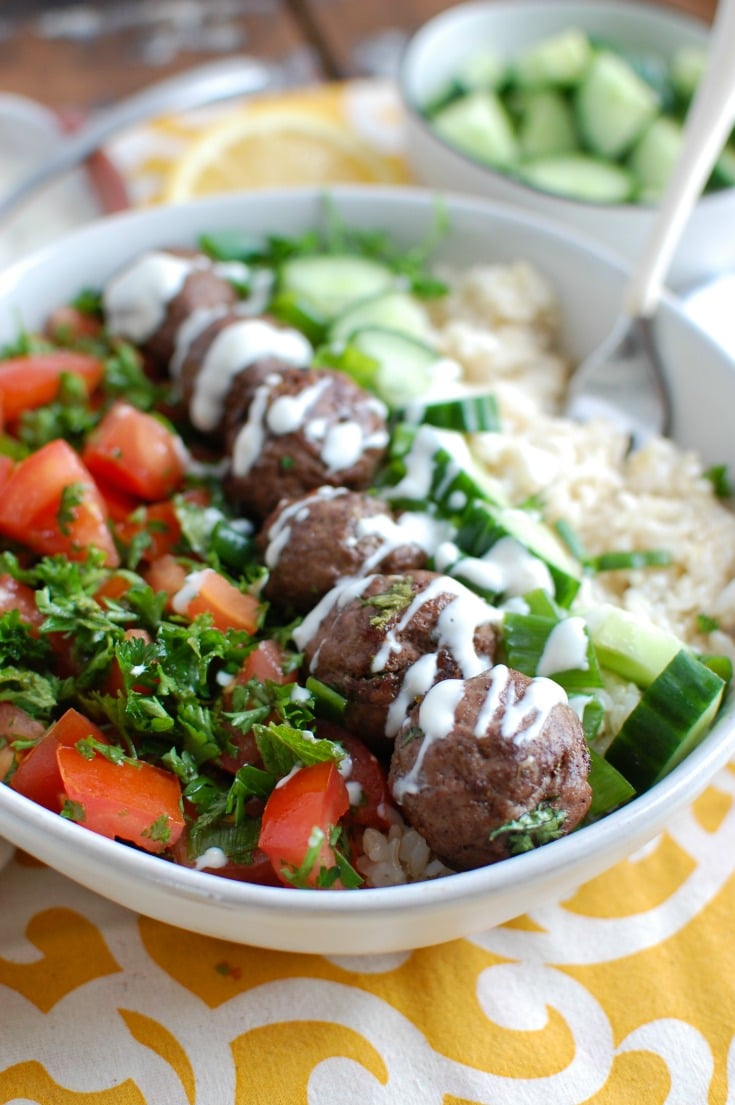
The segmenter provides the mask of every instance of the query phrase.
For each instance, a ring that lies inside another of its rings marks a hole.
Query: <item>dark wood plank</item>
[[[96,108],[174,72],[229,54],[251,54],[274,62],[286,84],[317,79],[323,73],[318,59],[282,0],[250,0],[245,4],[224,0],[207,0],[199,5],[164,4],[149,0],[100,0],[94,5],[73,5],[68,1],[8,0],[0,6],[0,90],[23,94],[59,108]]]

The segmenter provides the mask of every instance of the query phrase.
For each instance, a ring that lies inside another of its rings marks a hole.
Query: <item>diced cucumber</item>
[[[566,97],[556,89],[544,89],[537,91],[529,92],[524,96],[518,131],[521,154],[524,159],[534,159],[573,151],[578,148],[578,140],[572,107]]]
[[[399,332],[419,340],[425,340],[429,337],[431,330],[428,314],[423,305],[408,293],[400,291],[392,291],[359,301],[338,316],[333,322],[329,336],[333,341],[349,341],[357,331],[376,328]]]
[[[374,327],[357,330],[350,339],[350,343],[378,364],[373,386],[378,395],[391,407],[400,407],[424,396],[433,379],[432,371],[439,359],[436,349],[402,332]]]
[[[357,301],[382,293],[395,284],[395,274],[386,266],[372,259],[346,255],[331,255],[327,254],[293,258],[282,265],[279,278],[279,291],[291,294],[328,319],[333,318]]]
[[[557,682],[572,694],[604,686],[594,648],[580,619],[546,617],[541,615],[507,612],[503,622],[503,652],[508,666],[529,676],[545,675]],[[551,670],[539,670],[545,658],[548,660],[550,651],[558,656],[559,663],[565,665]]]
[[[492,394],[468,395],[469,396],[423,405],[413,404],[405,413],[406,420],[419,424],[423,423],[441,429],[470,434],[485,432],[500,432],[501,422],[497,401]]]
[[[643,201],[652,202],[660,198],[667,183],[680,152],[683,134],[682,126],[679,122],[668,116],[660,116],[653,121],[637,142],[630,155],[629,166],[638,181],[638,198]]]
[[[545,86],[569,86],[577,84],[586,72],[592,56],[592,49],[587,35],[580,29],[571,27],[559,33],[535,43],[518,56],[514,69],[514,77],[517,84],[525,88],[535,88]]]
[[[660,110],[660,100],[656,93],[621,56],[604,50],[594,57],[585,76],[576,92],[576,105],[578,125],[584,142],[591,151],[604,158],[613,159],[624,155]]]
[[[451,517],[461,514],[471,501],[486,500],[500,504],[505,501],[500,486],[475,463],[462,434],[440,430],[428,425],[422,425],[416,430],[404,429],[392,451],[395,460],[391,470],[392,484],[381,489],[382,496],[392,502],[410,506],[433,502],[442,514]]]
[[[437,134],[459,150],[493,167],[507,167],[515,165],[519,156],[519,147],[508,112],[497,95],[490,90],[477,90],[461,97],[439,111],[432,119],[432,125]]]
[[[456,540],[458,547],[469,556],[481,557],[499,540],[505,536],[512,537],[530,553],[545,563],[554,583],[556,601],[563,607],[569,606],[579,590],[582,576],[582,566],[573,559],[551,528],[529,511],[508,507],[500,507],[488,502],[473,502],[462,517]]]
[[[647,789],[662,778],[699,744],[710,728],[717,714],[725,688],[724,682],[686,649],[681,649],[645,691],[638,704],[629,715],[608,749],[606,758],[639,792]]]
[[[527,162],[519,170],[521,178],[527,183],[539,189],[596,203],[625,203],[633,197],[635,190],[635,179],[630,171],[621,166],[582,154],[563,154]]]
[[[602,604],[585,612],[585,619],[601,666],[645,689],[655,680],[683,647],[682,641],[675,635],[659,627],[644,617],[631,613],[611,604]]]
[[[496,91],[504,84],[508,74],[508,65],[502,56],[494,51],[485,49],[473,54],[462,64],[455,75],[455,79],[464,90],[488,89]]]
[[[592,790],[592,801],[584,822],[589,823],[597,820],[630,801],[636,794],[635,788],[614,766],[590,747],[591,767],[588,777],[588,782]]]
[[[704,74],[707,64],[707,51],[703,48],[696,46],[682,46],[674,52],[670,62],[669,71],[670,79],[676,93],[683,105],[688,105],[694,94]]]

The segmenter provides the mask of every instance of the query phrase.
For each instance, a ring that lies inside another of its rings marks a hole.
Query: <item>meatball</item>
[[[347,698],[344,725],[377,752],[390,751],[391,743],[411,707],[439,680],[472,677],[492,665],[496,642],[497,611],[456,580],[426,570],[417,570],[405,575],[373,575],[339,584],[324,597],[293,634],[297,647],[302,650],[308,672]]]
[[[161,249],[143,253],[111,278],[104,290],[103,301],[107,329],[113,334],[139,345],[152,368],[166,372],[173,356],[180,327],[193,315],[208,312],[215,314],[233,306],[239,295],[228,277],[232,275],[232,265],[218,265],[209,258],[194,251]]]
[[[334,370],[289,368],[270,374],[253,389],[245,419],[234,417],[240,404],[234,400],[226,412],[226,448],[231,460],[226,489],[232,501],[253,516],[262,520],[284,499],[293,499],[325,484],[361,490],[371,483],[388,441],[385,405],[343,374]]]
[[[246,412],[255,387],[270,374],[294,366],[301,368],[309,365],[313,352],[311,343],[300,333],[265,317],[250,317],[231,311],[216,317],[205,314],[203,319],[193,316],[182,328],[172,366],[172,374],[179,379],[183,396],[192,424],[205,434],[223,430],[225,410],[230,410],[232,401],[241,420]]]
[[[374,495],[326,486],[299,499],[282,503],[265,522],[259,540],[264,549],[264,560],[270,572],[263,593],[265,598],[290,612],[303,614],[313,607],[341,578],[367,574],[371,572],[398,573],[426,566],[427,554],[410,536],[407,529],[395,521],[387,505]]]
[[[580,721],[567,703],[565,692],[550,679],[528,677],[503,665],[499,665],[468,680],[451,680],[433,687],[408,715],[396,739],[389,772],[390,791],[410,824],[422,835],[435,853],[451,868],[466,869],[487,865],[571,831],[581,821],[590,805],[592,791],[587,781],[590,757]]]

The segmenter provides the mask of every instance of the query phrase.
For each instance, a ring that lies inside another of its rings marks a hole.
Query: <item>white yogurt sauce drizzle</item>
[[[445,739],[454,728],[456,710],[465,693],[465,681],[460,679],[447,679],[435,684],[426,694],[419,708],[418,717],[418,725],[424,735],[415,761],[408,773],[396,781],[393,787],[393,797],[400,803],[406,795],[418,793],[422,789],[421,778],[424,760],[430,748],[436,741]]]
[[[553,629],[547,640],[537,666],[537,676],[549,676],[559,672],[574,670],[587,670],[589,666],[588,655],[588,640],[585,621],[582,617],[571,616],[558,623]]]
[[[107,326],[111,333],[136,343],[145,343],[164,322],[168,304],[181,290],[194,265],[192,259],[180,257],[164,251],[150,251],[137,258],[112,278],[104,289],[103,302]]]
[[[309,364],[313,353],[312,346],[304,336],[295,330],[278,328],[263,320],[249,318],[236,321],[218,333],[207,352],[195,381],[189,412],[192,423],[201,431],[210,432],[216,428],[222,417],[226,397],[235,376],[250,364],[267,357],[273,357],[295,367],[304,367]]]
[[[448,571],[466,581],[471,585],[496,594],[511,597],[521,596],[533,590],[540,589],[549,594],[554,595],[554,584],[547,565],[540,559],[532,554],[514,537],[506,536],[499,539],[482,558],[464,556],[459,548],[452,542],[447,542],[436,551],[436,562],[438,570]]]

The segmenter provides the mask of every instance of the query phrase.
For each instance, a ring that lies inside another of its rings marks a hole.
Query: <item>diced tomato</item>
[[[236,687],[245,685],[254,679],[282,684],[295,681],[296,673],[285,674],[283,670],[283,650],[275,640],[263,640],[249,653],[240,670],[223,692],[224,710],[232,709],[232,695]],[[228,742],[233,751],[222,753],[217,762],[224,770],[234,774],[244,764],[260,764],[261,758],[254,735],[249,731],[244,733],[228,725]]]
[[[133,512],[142,507],[142,500],[138,497],[129,494],[95,476],[95,481],[107,507],[109,518],[116,523],[126,521]]]
[[[102,380],[104,369],[102,361],[87,354],[66,350],[55,350],[47,353],[34,353],[16,357],[0,362],[0,394],[4,419],[8,422],[14,422],[24,411],[37,408],[53,401],[57,397],[62,374],[69,374],[79,377],[84,384],[88,395],[92,393]]]
[[[187,867],[194,868],[232,880],[272,886],[280,886],[280,882],[275,873],[269,858],[258,848],[254,849],[250,863],[241,863],[229,858],[222,866],[202,866],[202,856],[198,861],[189,857],[185,833],[180,838],[173,850],[173,856],[174,862]]]
[[[104,693],[115,696],[121,693],[126,689],[122,673],[117,658],[114,658],[104,686]],[[126,640],[138,639],[151,643],[151,635],[144,628],[130,628],[125,631],[124,636]],[[148,688],[142,684],[134,684],[133,689],[141,693],[148,693]]]
[[[44,620],[44,615],[38,610],[35,599],[35,593],[31,587],[15,579],[7,573],[2,573],[0,577],[0,614],[14,610],[18,611],[21,621],[28,623],[37,629]]]
[[[172,599],[172,606],[179,613],[193,620],[198,615],[207,613],[212,616],[214,626],[224,631],[228,629],[240,630],[253,634],[258,628],[259,601],[252,595],[242,592],[214,569],[205,568],[187,576],[184,585]]]
[[[169,598],[168,608],[170,609],[170,601],[184,586],[187,575],[186,570],[173,555],[167,554],[153,561],[142,574],[144,578],[153,591],[165,593]]]
[[[45,329],[46,333],[54,340],[72,341],[81,338],[96,337],[102,329],[102,324],[99,319],[70,305],[57,308],[49,317]]]
[[[322,841],[308,869],[300,871],[299,882],[311,887],[323,885],[324,874],[335,868],[335,853],[330,841],[330,835],[349,808],[349,798],[346,786],[337,766],[332,760],[301,768],[274,789],[267,801],[262,818],[259,846],[269,857],[280,880],[287,885],[293,885],[287,874],[301,868],[308,859],[315,829],[322,835]],[[340,889],[341,883],[337,879],[331,886]]]
[[[0,490],[5,483],[6,483],[12,472],[14,467],[14,461],[8,456],[4,454],[0,454]],[[1,412],[1,400],[0,402],[0,414]]]
[[[90,735],[102,743],[107,743],[106,737],[96,725],[75,709],[70,708],[46,732],[32,749],[21,755],[19,766],[10,780],[10,785],[20,793],[47,808],[58,812],[63,804],[63,786],[57,763],[56,752],[59,747],[70,747]]]
[[[38,741],[44,733],[45,726],[18,706],[8,702],[0,702],[0,780],[2,780],[10,769],[17,761],[18,757],[11,745],[13,741]]]
[[[125,518],[117,522],[115,528],[118,538],[123,544],[128,546],[143,533],[148,533],[148,543],[141,549],[141,561],[149,563],[172,552],[181,539],[181,527],[176,514],[174,504],[170,500],[139,507]]]
[[[41,554],[64,554],[73,559],[85,558],[91,545],[104,552],[106,564],[113,567],[118,565],[119,559],[111,534],[107,527],[107,509],[93,479],[74,450],[64,440],[58,439],[49,443],[17,464],[3,487],[0,497],[0,532]],[[71,491],[68,504],[64,504],[64,491]]]
[[[80,823],[90,830],[107,837],[128,841],[149,852],[159,853],[174,845],[184,830],[184,819],[180,804],[181,794],[179,781],[172,773],[142,761],[115,763],[98,753],[89,760],[75,748],[59,746],[56,751],[57,764],[66,797],[80,809]]]
[[[316,728],[318,737],[341,743],[349,755],[350,761],[349,771],[343,773],[351,799],[349,820],[356,825],[381,829],[388,828],[395,819],[395,806],[390,796],[386,770],[376,757],[359,738],[331,722],[319,719]],[[355,784],[354,791],[348,784]]]
[[[173,493],[180,486],[185,470],[185,455],[181,440],[156,417],[140,410],[125,401],[119,401],[114,404],[91,434],[83,451],[83,460],[93,475],[124,491],[149,501],[161,500]]]

